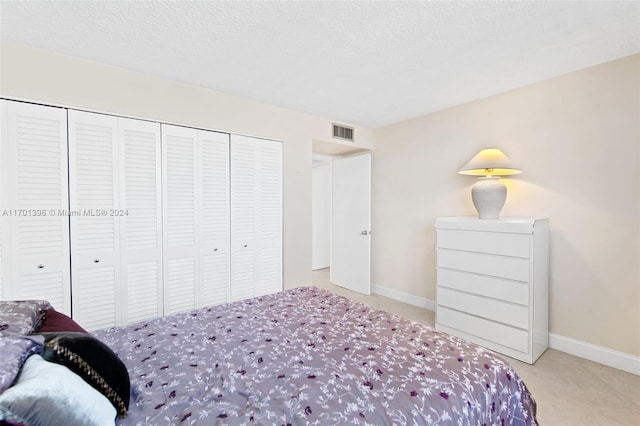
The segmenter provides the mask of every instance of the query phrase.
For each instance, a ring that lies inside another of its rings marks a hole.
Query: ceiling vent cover
[[[349,127],[342,125],[337,124],[333,123],[333,137],[341,139],[350,141],[354,141],[354,127]]]

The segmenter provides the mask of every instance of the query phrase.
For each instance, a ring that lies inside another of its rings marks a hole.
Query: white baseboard
[[[617,351],[604,347],[551,333],[549,335],[549,347],[556,350],[560,351],[640,376],[640,357]],[[435,301],[383,286],[372,284],[372,292],[395,300],[435,312],[436,308]]]
[[[372,292],[395,300],[415,306],[435,312],[436,306],[435,301],[425,298],[416,296],[408,293],[374,284],[372,284]]]
[[[617,351],[559,335],[550,333],[549,338],[549,347],[553,349],[568,353],[586,359],[640,376],[640,357]]]

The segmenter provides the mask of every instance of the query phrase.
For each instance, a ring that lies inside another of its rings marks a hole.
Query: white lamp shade
[[[466,164],[458,173],[466,175],[483,176],[500,176],[517,174],[521,173],[521,170],[515,168],[509,158],[499,149],[492,148],[490,149],[483,149]]]

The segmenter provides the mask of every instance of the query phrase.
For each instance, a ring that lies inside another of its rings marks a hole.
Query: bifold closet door
[[[6,100],[0,100],[0,300],[9,299],[2,294],[10,293],[3,287],[10,282],[4,276],[5,273],[10,275],[10,260],[7,255],[10,245],[10,241],[7,235],[9,231],[10,227],[9,217],[1,213],[6,209],[5,192],[2,182],[5,180],[4,171],[7,166],[5,165],[4,158],[6,155],[4,147],[7,142],[7,135],[4,133],[8,123],[5,116],[6,104]],[[3,250],[5,254],[3,256]]]
[[[162,234],[161,148],[160,139],[160,124],[138,120],[119,118],[120,182],[120,208],[118,212],[121,223],[120,233],[121,265],[121,279],[124,286],[122,305],[124,310],[123,315],[123,322],[127,324],[163,315],[163,293]]]
[[[48,299],[56,309],[67,314],[71,314],[69,276],[69,234],[67,176],[67,133],[66,110],[59,108],[2,100],[0,104],[2,119],[0,144],[2,213],[0,234],[2,250],[2,285],[1,294],[3,299]]]
[[[228,300],[229,264],[229,206],[229,162],[228,157],[229,135],[220,133],[170,125],[162,125],[163,166],[164,240],[164,315],[187,311],[202,306],[222,303]]]
[[[88,330],[130,323],[138,320],[155,317],[162,314],[161,298],[162,279],[160,168],[160,141],[159,124],[107,115],[69,110],[69,163],[71,222],[71,250],[73,305],[73,317]]]
[[[229,172],[230,168],[229,153],[229,135],[210,131],[199,131],[198,164],[200,171],[200,202],[198,211],[201,225],[200,256],[200,296],[197,300],[196,307],[221,304],[229,301],[230,263],[229,255],[230,237],[230,193]]]
[[[244,136],[232,135],[231,140],[231,301],[277,292],[282,288],[282,143]]]
[[[121,306],[116,302],[122,298],[121,292],[119,252],[120,222],[116,216],[109,214],[119,208],[119,175],[116,168],[119,160],[118,145],[117,117],[106,115],[69,110],[69,159],[72,287],[73,303],[73,318],[88,330],[120,325]]]

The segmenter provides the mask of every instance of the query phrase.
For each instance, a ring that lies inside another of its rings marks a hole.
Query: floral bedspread
[[[372,308],[322,289],[306,287],[266,296],[198,310],[123,327],[102,330],[92,333],[116,351],[128,367],[133,389],[129,416],[118,423],[129,425],[199,424],[262,425],[312,424],[333,425],[349,424],[388,425],[418,424],[435,425],[535,425],[535,403],[522,381],[508,364],[490,351],[398,316]]]

